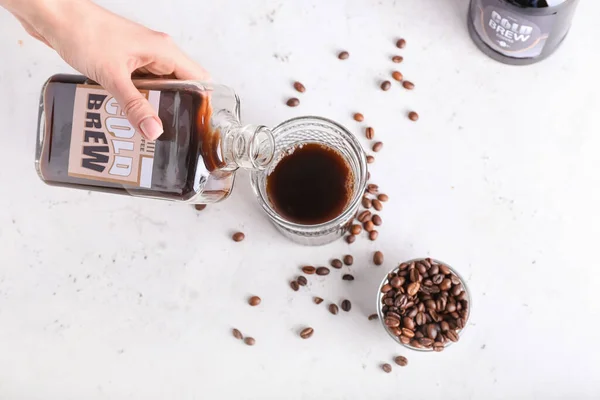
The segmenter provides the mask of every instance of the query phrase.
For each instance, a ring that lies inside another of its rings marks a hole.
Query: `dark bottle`
[[[224,86],[211,85],[198,82],[154,79],[134,80],[136,86],[158,112],[165,131],[156,141],[147,141],[128,121],[122,109],[112,96],[101,87],[82,76],[57,75],[50,78],[42,89],[36,157],[36,168],[42,180],[52,185],[193,203],[213,203],[226,198],[233,188],[235,173],[238,168],[264,170],[273,159],[274,141],[270,130],[262,126],[242,126],[239,121],[239,99],[232,90]]]
[[[543,60],[554,52],[565,38],[570,28],[573,15],[579,0],[471,0],[468,22],[469,31],[473,40],[482,51],[495,60],[508,64],[519,65],[531,64]]]

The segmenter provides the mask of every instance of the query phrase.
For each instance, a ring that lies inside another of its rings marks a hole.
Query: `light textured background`
[[[303,248],[283,240],[266,220],[255,203],[246,174],[241,174],[233,198],[198,214],[189,206],[46,187],[38,180],[33,165],[38,98],[41,85],[49,75],[70,69],[52,52],[29,37],[7,13],[0,11],[0,140],[0,399],[591,399],[600,397],[598,266],[594,249],[598,246],[600,193],[598,47],[600,2],[582,1],[569,39],[551,59],[530,67],[509,67],[490,60],[473,46],[466,29],[467,0],[334,0],[104,1],[100,3],[116,12],[171,34],[185,50],[212,72],[215,80],[234,87],[242,98],[244,121],[272,125],[301,114],[329,116],[361,134],[363,126],[351,121],[352,111],[362,111],[386,146],[371,169],[373,178],[392,199],[383,212],[384,224],[376,244],[361,238],[351,249],[342,241],[323,248]],[[460,343],[442,354],[418,354],[395,345],[378,324],[365,318],[374,311],[375,291],[384,274],[401,260],[429,255],[454,265],[468,279],[474,305],[471,323]],[[356,258],[354,283],[342,282],[337,271],[325,279],[312,279],[309,288],[294,294],[287,285],[302,263],[322,264],[349,251]],[[383,94],[377,83],[390,72],[395,39],[402,35],[409,41],[400,70],[418,86],[413,93],[396,88]],[[347,297],[355,303],[351,313],[334,317],[310,302],[313,294],[334,301]],[[308,87],[297,110],[283,105],[296,78]],[[409,366],[387,375],[378,366],[400,353],[409,357]],[[229,332],[233,325],[258,339],[253,349],[233,340]],[[368,260],[375,249],[385,251],[386,266],[374,267]],[[307,324],[316,328],[312,340],[301,341],[296,332]],[[252,309],[245,303],[249,294],[260,294],[264,304]],[[248,234],[245,242],[234,244],[229,235],[239,228]],[[406,120],[404,113],[413,108],[422,115],[417,125]],[[351,58],[342,64],[334,55],[341,48],[351,51]]]

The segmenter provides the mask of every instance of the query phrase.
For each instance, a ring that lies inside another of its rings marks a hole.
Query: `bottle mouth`
[[[275,140],[271,132],[271,130],[264,126],[257,126],[250,142],[250,160],[254,169],[259,170],[264,170],[270,166],[274,158],[275,148]]]

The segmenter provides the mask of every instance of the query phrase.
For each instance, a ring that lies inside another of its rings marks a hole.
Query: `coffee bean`
[[[236,242],[240,242],[244,240],[245,238],[245,234],[242,232],[237,232],[232,235],[232,239]]]
[[[388,297],[383,300],[383,303],[387,306],[391,307],[394,306],[394,299]]]
[[[384,321],[385,325],[391,328],[398,327],[400,326],[400,322],[398,319],[394,318],[386,317]]]
[[[320,276],[324,276],[329,275],[330,271],[329,268],[325,267],[318,267],[316,270],[316,274]]]
[[[409,111],[408,117],[411,121],[415,122],[418,121],[419,117],[419,116],[416,112],[412,111],[410,113]]]
[[[349,244],[351,244],[355,242],[356,238],[356,236],[354,235],[350,235],[346,237],[346,242]]]
[[[349,255],[345,255],[343,259],[344,264],[347,266],[352,266],[354,261],[353,256]]]
[[[442,274],[438,274],[434,276],[432,280],[435,285],[437,285],[441,284],[444,279],[444,275]]]
[[[430,276],[434,276],[438,274],[439,274],[439,266],[435,264],[433,264],[429,270],[428,273],[429,271]]]
[[[322,303],[324,300],[322,298],[318,297],[314,297],[313,300],[314,303],[318,305]]]
[[[341,60],[345,60],[348,59],[350,55],[349,54],[347,51],[342,51],[338,54],[338,58]]]
[[[346,275],[343,275],[342,279],[346,281],[354,281],[354,279],[355,279],[353,275],[349,274],[344,274]]]
[[[454,296],[458,296],[463,290],[463,288],[461,284],[458,284],[452,288],[452,295]]]
[[[446,332],[450,329],[447,321],[442,321],[440,324],[440,328],[442,332]]]
[[[256,342],[254,338],[250,337],[246,337],[244,340],[245,344],[249,346],[254,346]]]
[[[424,302],[423,304],[422,302],[418,304],[417,308],[419,312],[425,312],[425,307]]]
[[[395,63],[401,63],[403,61],[403,57],[397,55],[392,57],[392,61]]]
[[[364,115],[360,113],[355,113],[353,117],[355,121],[359,122],[363,122],[364,120]]]
[[[315,273],[316,272],[316,268],[312,266],[305,266],[301,268],[304,274],[311,275]]]
[[[400,270],[398,271],[402,271],[405,270],[409,268],[409,264],[405,263],[401,263],[403,264],[400,264],[398,268]]]
[[[331,266],[336,269],[341,269],[343,265],[342,261],[338,259],[335,259],[330,262]]]
[[[243,335],[242,334],[239,330],[234,328],[233,330],[232,328],[232,333],[235,338],[239,340],[243,339]]]
[[[406,295],[405,294],[401,294],[397,296],[394,301],[394,306],[402,309],[407,308],[408,299]]]
[[[438,336],[437,334],[435,341],[443,344],[447,341],[442,332],[438,332]]]
[[[391,291],[392,290],[392,286],[388,284],[386,284],[382,286],[381,291],[383,293],[387,293]]]
[[[420,331],[416,331],[415,334],[415,339],[420,339],[424,337],[425,337],[423,333]]]
[[[375,158],[371,155],[368,155],[367,158],[367,163],[369,164],[373,164],[375,162]]]
[[[433,350],[436,352],[440,352],[444,350],[444,344],[440,342],[435,342],[433,345]]]
[[[401,49],[405,48],[406,46],[406,40],[404,39],[400,39],[396,42],[396,46]]]
[[[328,308],[331,314],[336,315],[337,315],[339,310],[337,305],[332,303],[333,304],[330,304]]]
[[[401,321],[402,319],[401,315],[400,315],[396,312],[391,310],[386,313],[386,317],[393,318],[397,319],[397,320]],[[394,307],[393,307],[394,309],[396,308]]]
[[[446,278],[442,282],[439,286],[442,291],[445,291],[450,289],[451,285],[452,285],[451,280]]]
[[[350,311],[352,306],[350,301],[346,299],[347,300],[343,300],[341,304],[341,307],[343,311],[348,312]]]
[[[396,327],[394,328],[389,328],[388,330],[395,336],[399,336],[401,335],[401,331],[400,328]]]
[[[360,225],[356,224],[355,224],[351,227],[350,231],[352,234],[353,235],[359,235],[362,231],[362,227]]]
[[[408,361],[406,357],[402,356],[396,356],[394,360],[396,364],[402,367],[406,366],[408,363]]]
[[[434,341],[433,339],[429,338],[421,338],[420,340],[419,338],[419,343],[425,347],[430,347],[433,345]]]
[[[418,309],[416,307],[412,307],[407,313],[407,317],[412,318],[410,319],[415,318],[418,312]]]
[[[388,195],[386,194],[379,194],[377,197],[379,201],[383,202],[387,202],[389,199]]]
[[[390,283],[392,287],[397,289],[401,287],[404,283],[405,282],[405,278],[397,276],[393,278]]]
[[[464,328],[466,323],[466,320],[464,318],[460,318],[456,320],[456,323],[457,327],[459,330]]]
[[[420,275],[425,276],[427,276],[427,270],[425,266],[421,263],[417,263],[416,266],[417,270],[418,270]]]
[[[437,308],[436,303],[437,302],[432,299],[428,299],[430,300],[426,300],[424,304],[427,309],[431,309],[435,310]]]
[[[286,104],[290,107],[297,107],[300,103],[299,99],[297,98],[291,98],[287,100]]]
[[[194,206],[197,211],[200,211],[204,210],[207,206],[206,204],[197,204]]]
[[[411,283],[412,282],[418,282],[420,278],[420,276],[418,270],[415,268],[411,270],[410,271],[409,275]]]
[[[384,260],[384,256],[382,252],[380,251],[376,251],[373,256],[373,261],[375,265],[379,266],[383,264]]]
[[[377,199],[373,199],[372,202],[373,208],[378,211],[381,211],[383,208],[383,204]]]
[[[364,230],[370,233],[371,232],[373,231],[375,226],[373,222],[371,221],[366,221],[363,225]]]
[[[372,314],[370,315],[369,315],[368,319],[369,321],[378,319],[378,315],[376,314]]]
[[[361,223],[363,223],[367,221],[371,218],[371,212],[367,210],[365,210],[359,214],[358,219]]]
[[[458,334],[453,330],[449,330],[449,331],[445,333],[446,338],[451,341],[454,342],[458,342],[459,338]]]
[[[413,319],[408,317],[404,317],[402,320],[402,324],[404,328],[407,328],[413,330],[415,329],[415,324]]]
[[[300,332],[300,336],[302,339],[306,339],[311,338],[314,332],[314,329],[310,327],[307,327]]]
[[[393,71],[392,74],[392,78],[397,81],[402,81],[403,77],[402,73],[398,71]]]
[[[415,335],[414,331],[410,329],[406,328],[402,328],[402,335],[403,335],[409,338],[413,338]]]
[[[427,328],[427,336],[432,339],[435,339],[438,333],[435,324],[431,323],[432,324],[428,324],[426,330]]]
[[[297,279],[298,284],[301,286],[306,286],[308,282],[306,277],[302,276],[299,276]]]
[[[443,264],[440,264],[439,267],[441,273],[445,275],[447,275],[451,274],[451,271],[449,267]]]
[[[371,127],[367,127],[365,133],[367,139],[372,140],[374,137],[374,129]]]
[[[415,318],[415,320],[416,324],[420,326],[424,325],[426,322],[426,318],[424,313],[422,312],[418,312]]]
[[[298,291],[299,289],[299,285],[297,281],[292,281],[290,282],[290,286],[294,291]]]
[[[406,81],[403,81],[403,87],[408,90],[412,90],[416,87],[415,86],[411,81],[404,80]]]
[[[381,366],[381,367],[383,371],[387,373],[391,373],[392,371],[392,366],[389,364],[386,363]]]
[[[295,90],[296,90],[301,93],[304,93],[306,90],[305,86],[301,83],[297,81],[293,84]]]
[[[372,150],[375,152],[379,152],[383,147],[383,143],[381,142],[377,142],[373,145]]]
[[[363,197],[362,201],[362,205],[363,207],[368,209],[372,207],[372,202],[369,198],[365,197]]]
[[[261,298],[257,296],[251,296],[253,297],[249,298],[248,303],[252,306],[258,306],[261,302]]]
[[[411,339],[406,336],[403,335],[399,337],[401,343],[405,344],[409,344],[411,340]]]
[[[455,312],[457,308],[456,305],[456,303],[448,303],[446,307],[446,312],[449,313]]]
[[[369,238],[371,241],[375,241],[378,237],[378,231],[374,230],[369,233]]]
[[[371,194],[377,194],[379,190],[379,189],[378,185],[374,184],[369,184],[367,187],[367,192]]]
[[[381,88],[384,91],[388,91],[391,87],[391,82],[387,80],[383,82],[382,81]]]
[[[382,224],[382,218],[378,215],[377,214],[372,217],[372,221],[375,226],[381,226]]]

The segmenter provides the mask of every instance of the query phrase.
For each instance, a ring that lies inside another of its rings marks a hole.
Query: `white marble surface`
[[[241,173],[233,198],[198,214],[189,206],[46,187],[38,180],[33,165],[38,96],[43,81],[53,73],[70,70],[55,54],[27,36],[8,14],[0,11],[0,114],[2,149],[0,172],[0,399],[589,399],[600,398],[598,334],[600,330],[599,271],[593,250],[600,236],[600,131],[594,114],[600,110],[597,73],[600,2],[587,0],[580,5],[570,37],[553,58],[532,67],[508,67],[486,58],[471,42],[466,29],[467,0],[297,0],[130,2],[102,1],[110,9],[172,35],[184,49],[211,71],[216,81],[235,87],[242,98],[244,121],[273,125],[298,114],[317,114],[336,119],[359,134],[361,125],[351,121],[351,113],[359,109],[386,145],[372,168],[373,178],[390,196],[379,241],[372,243],[363,238],[350,248],[343,241],[321,248],[303,248],[283,240],[261,214],[253,198],[247,176]],[[382,276],[399,261],[426,254],[449,262],[468,279],[474,305],[471,323],[460,343],[441,354],[419,354],[396,346],[377,323],[365,318],[374,311],[375,291]],[[311,279],[310,287],[294,294],[287,285],[302,263],[322,264],[347,252],[354,254],[356,282],[342,282],[337,271],[325,279]],[[413,93],[396,88],[383,94],[377,84],[394,67],[388,60],[398,35],[408,39],[401,71],[418,86]],[[335,302],[346,297],[355,303],[351,313],[335,316],[310,302],[313,294]],[[297,110],[283,104],[297,78],[309,88]],[[378,367],[399,353],[409,357],[409,366],[386,375]],[[233,325],[258,339],[255,348],[244,346],[229,335]],[[385,267],[374,267],[368,260],[375,249],[386,252]],[[313,339],[300,341],[296,331],[307,324],[316,328]],[[248,239],[238,245],[229,239],[232,230],[245,230]],[[264,303],[252,310],[245,302],[249,294],[260,294]],[[422,116],[417,125],[406,120],[405,111],[415,108]],[[352,58],[342,64],[334,55],[341,48],[350,50]]]

